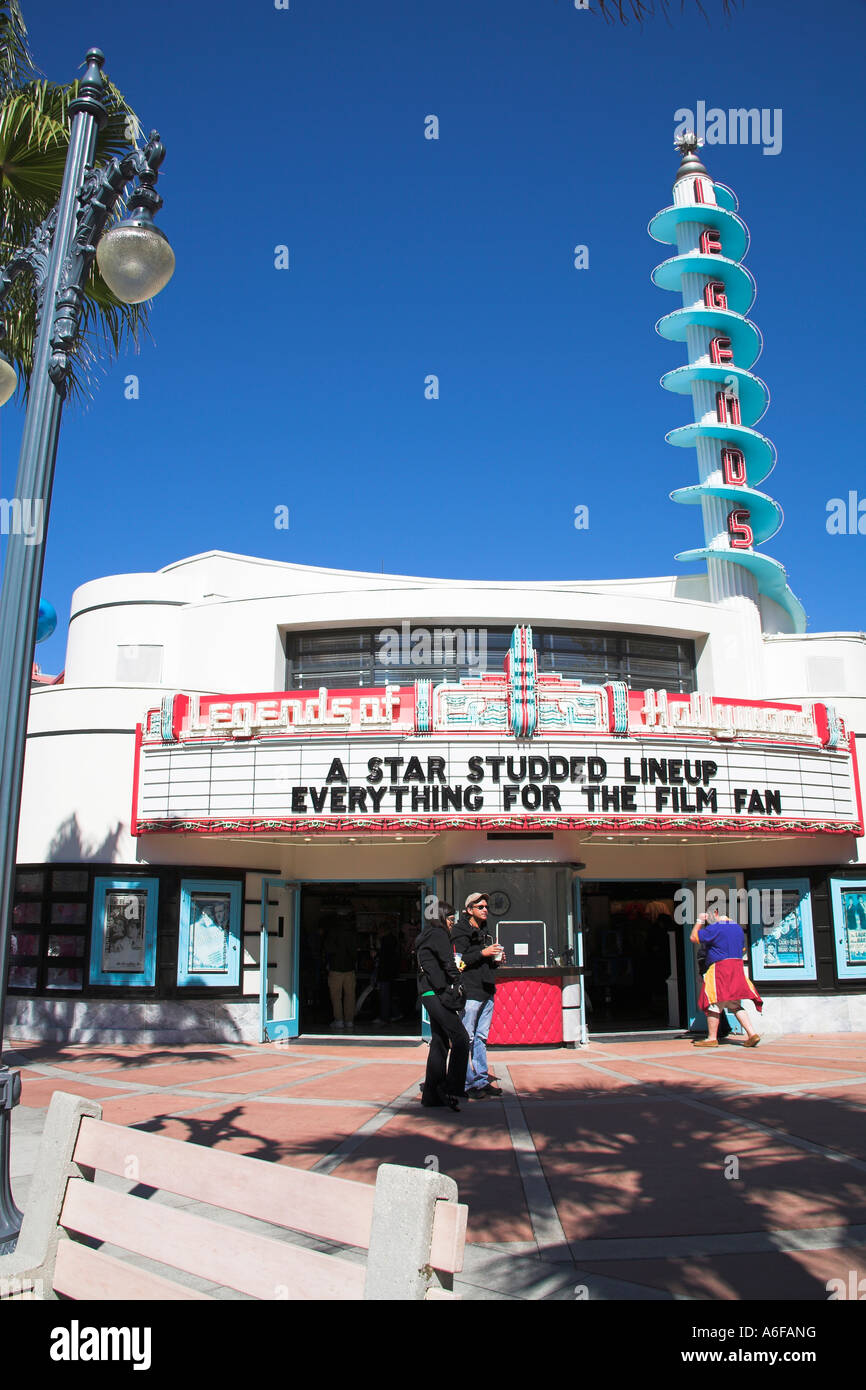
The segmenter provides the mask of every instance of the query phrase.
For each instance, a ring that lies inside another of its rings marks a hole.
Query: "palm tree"
[[[34,63],[19,0],[0,0],[0,265],[5,265],[23,248],[59,199],[69,139],[68,109],[78,90],[77,81],[65,86],[45,81]],[[69,397],[91,396],[96,364],[112,359],[126,343],[137,345],[141,332],[147,330],[147,305],[123,305],[106,286],[94,264],[85,292],[82,332],[68,382]],[[15,366],[19,377],[19,394],[27,395],[36,330],[36,305],[29,274],[23,274],[11,286],[3,306],[0,348]],[[96,163],[124,155],[140,133],[139,121],[115,87],[106,79],[109,118],[96,143]]]
[[[631,18],[639,23],[653,17],[658,11],[668,20],[672,0],[596,0],[598,11],[607,22],[617,19],[627,24]],[[686,10],[688,4],[693,3],[702,15],[709,19],[702,0],[680,0],[679,8],[681,12]],[[720,0],[722,11],[728,17],[738,6],[740,0]],[[593,8],[591,3],[587,8]]]

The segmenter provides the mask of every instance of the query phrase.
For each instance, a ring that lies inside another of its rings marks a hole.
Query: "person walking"
[[[354,1030],[358,935],[351,912],[330,914],[324,925],[323,947],[328,969],[328,982],[334,1016],[331,1026],[332,1031]]]
[[[471,1049],[465,1084],[467,1098],[475,1100],[490,1097],[501,1097],[502,1091],[492,1083],[488,1068],[487,1042],[494,1012],[495,974],[506,954],[499,945],[493,943],[487,929],[489,907],[487,894],[476,892],[466,897],[465,908],[453,932],[454,955],[462,962],[466,1003],[462,1015],[462,1020],[470,1040]]]
[[[743,928],[739,924],[721,916],[717,908],[699,915],[690,935],[691,942],[706,949],[703,984],[697,1006],[706,1012],[708,1021],[708,1038],[693,1040],[694,1047],[714,1048],[720,1046],[717,1038],[723,1010],[731,1010],[746,1033],[745,1047],[756,1047],[760,1041],[760,1036],[753,1027],[743,1005],[743,999],[748,998],[754,1002],[758,1012],[762,1011],[763,1001],[746,973],[743,962],[744,940]]]
[[[422,1104],[426,1107],[447,1107],[455,1111],[461,1110],[459,1102],[463,1095],[470,1044],[468,1035],[459,1015],[461,973],[455,960],[451,937],[455,915],[453,907],[445,902],[440,902],[431,920],[426,921],[416,941],[416,950],[421,998],[430,1019],[431,1037],[425,1078],[422,1089]]]

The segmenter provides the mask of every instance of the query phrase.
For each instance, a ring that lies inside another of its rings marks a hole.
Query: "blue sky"
[[[699,512],[669,502],[671,489],[698,480],[694,452],[667,446],[664,433],[691,419],[690,402],[658,387],[661,373],[685,362],[684,347],[658,338],[653,324],[680,301],[651,285],[650,270],[669,253],[646,234],[648,220],[672,199],[675,111],[697,105],[782,109],[782,151],[765,156],[760,145],[706,145],[708,172],[735,189],[753,240],[746,261],[759,286],[751,316],[765,336],[757,370],[773,395],[761,428],[778,446],[779,464],[763,486],[785,509],[783,530],[762,548],[785,565],[814,630],[863,630],[866,535],[828,535],[827,501],[866,493],[860,425],[864,86],[861,67],[866,15],[863,0],[748,0],[726,22],[720,0],[705,0],[709,25],[693,5],[624,29],[561,0],[292,0],[288,11],[267,0],[200,4],[24,0],[35,57],[53,81],[73,77],[89,44],[105,49],[108,73],[166,144],[160,223],[176,249],[177,273],[152,308],[153,342],[107,368],[93,403],[64,413],[42,592],[61,614],[57,635],[36,650],[44,670],[62,669],[70,593],[88,578],[158,567],[212,548],[309,564],[480,579],[593,579],[676,573],[675,552],[701,543]],[[22,412],[10,404],[2,418],[2,494],[12,493]],[[574,245],[589,247],[589,269],[574,269]],[[439,376],[439,400],[424,399],[427,374]],[[427,115],[439,116],[439,140],[423,138]],[[290,269],[275,269],[275,246],[289,247]],[[589,530],[574,529],[576,506],[589,507]],[[289,507],[289,530],[274,529],[278,506]],[[139,399],[124,398],[128,374],[138,376]]]

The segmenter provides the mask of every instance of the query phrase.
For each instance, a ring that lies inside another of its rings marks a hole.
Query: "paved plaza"
[[[54,1089],[67,1090],[100,1101],[106,1120],[276,1162],[372,1184],[380,1162],[436,1167],[454,1178],[470,1211],[466,1267],[456,1286],[464,1299],[827,1300],[827,1280],[866,1275],[866,1035],[839,1034],[766,1040],[750,1051],[735,1040],[713,1049],[694,1049],[686,1038],[592,1044],[581,1050],[501,1049],[490,1054],[504,1097],[465,1104],[459,1114],[420,1107],[417,1088],[427,1060],[424,1044],[377,1045],[345,1040],[261,1046],[146,1046],[14,1044],[3,1056],[23,1074],[23,1101],[13,1116],[13,1185],[19,1205],[25,1200],[45,1113]]]

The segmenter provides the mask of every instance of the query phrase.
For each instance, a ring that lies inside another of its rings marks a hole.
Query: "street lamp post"
[[[28,501],[41,521],[34,535],[23,536],[23,528],[10,528],[0,603],[0,973],[0,1047],[2,1042],[29,695],[48,519],[61,416],[73,354],[80,332],[85,287],[95,255],[105,281],[117,297],[129,303],[140,302],[160,292],[172,274],[175,259],[168,242],[151,220],[163,203],[154,187],[165,150],[154,131],[143,150],[135,148],[101,168],[93,167],[96,137],[108,118],[102,52],[92,48],[87,54],[87,69],[72,104],[70,139],[59,201],[26,246],[0,272],[0,305],[17,275],[32,271],[38,303],[38,324],[15,494],[21,504]],[[0,1063],[0,1255],[15,1249],[21,1218],[12,1198],[9,1177],[10,1119],[20,1091],[20,1075]],[[123,190],[134,178],[139,182],[127,203],[129,216],[119,226],[105,230]],[[15,391],[15,374],[5,359],[0,360],[0,405]]]

